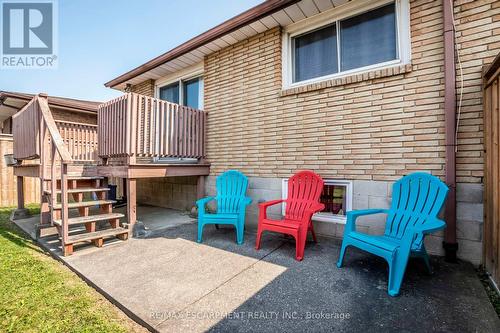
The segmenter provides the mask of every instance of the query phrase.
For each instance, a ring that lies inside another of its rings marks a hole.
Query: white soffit
[[[124,90],[127,83],[134,85],[150,79],[155,80],[203,61],[205,56],[214,52],[277,26],[286,26],[318,14],[322,12],[342,5],[351,0],[303,0],[299,2],[238,29],[179,57],[131,79],[114,87],[120,90]]]

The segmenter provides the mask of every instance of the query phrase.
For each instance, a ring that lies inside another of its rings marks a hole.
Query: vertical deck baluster
[[[171,155],[171,146],[172,142],[171,138],[172,128],[171,129],[172,123],[171,118],[172,114],[170,106],[170,103],[165,103],[165,107],[166,117],[165,115],[166,121],[166,125],[165,148],[166,150],[164,154],[167,156]]]
[[[125,139],[125,154],[128,156],[130,153],[130,147],[131,141],[130,143],[131,135],[131,114],[132,116],[131,108],[130,97],[129,99],[130,94],[127,94],[127,96],[124,100],[125,108],[124,108],[126,111],[124,119],[125,125],[124,137]]]
[[[179,147],[180,141],[179,143],[180,129],[179,109],[178,105],[172,105],[172,106],[174,110],[174,127],[175,125],[174,132],[173,140],[175,147],[174,145],[174,149],[173,156],[179,156]]]
[[[183,137],[182,144],[183,142],[182,149],[182,155],[185,156],[187,151],[187,124],[188,120],[189,110],[187,107],[184,107],[183,110],[183,127],[182,134],[183,132]]]

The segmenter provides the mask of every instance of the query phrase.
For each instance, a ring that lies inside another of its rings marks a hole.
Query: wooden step
[[[116,203],[116,201],[112,200],[95,200],[97,201],[92,201],[74,202],[68,203],[68,208],[91,207],[91,206],[102,205],[107,205]],[[53,208],[59,210],[57,209],[61,209],[61,203],[56,203]]]
[[[109,237],[121,235],[128,234],[128,230],[124,228],[118,227],[119,228],[114,228],[96,231],[95,232],[85,233],[73,235],[68,236],[67,244],[73,244],[79,242],[89,241]]]
[[[109,188],[99,187],[101,188],[84,187],[86,188],[76,188],[68,189],[68,193],[85,193],[98,192],[109,191]],[[44,193],[46,194],[51,195],[51,190],[45,190]],[[56,193],[58,194],[62,193],[60,189],[57,189]]]
[[[98,176],[84,176],[72,175],[68,175],[67,179],[70,180],[91,180],[104,179],[104,177]]]
[[[118,213],[110,213],[106,214],[102,214],[87,216],[83,216],[79,217],[71,218],[68,219],[68,224],[70,225],[74,225],[87,223],[92,222],[103,221],[113,219],[121,218],[125,216],[124,214]],[[54,219],[53,223],[59,226],[62,226],[62,221],[59,219]]]

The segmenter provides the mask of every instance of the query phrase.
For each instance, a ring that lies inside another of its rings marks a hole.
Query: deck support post
[[[13,220],[26,218],[30,215],[29,214],[27,210],[24,205],[24,177],[22,176],[17,176],[17,209],[12,212],[10,219]]]
[[[205,195],[205,176],[198,176],[197,183],[197,199],[200,199],[204,197]]]
[[[127,200],[127,214],[129,227],[129,234],[133,236],[133,229],[136,222],[136,179],[134,178],[127,178],[126,182]]]
[[[24,203],[24,177],[22,176],[17,176],[17,208],[19,209],[23,209],[25,208]]]
[[[50,207],[49,206],[48,197],[46,193],[45,195],[45,181],[41,178],[40,191],[40,225],[48,225],[51,221]]]

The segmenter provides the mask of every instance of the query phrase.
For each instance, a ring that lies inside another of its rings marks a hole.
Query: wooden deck
[[[25,164],[21,164],[14,167],[14,175],[18,176],[27,177],[31,177],[42,178],[46,180],[51,180],[51,166],[46,164],[42,168],[42,166],[38,161],[35,163]],[[68,165],[68,175],[72,176],[87,177],[91,177],[98,176],[97,164],[91,163],[93,164],[87,163],[89,164],[74,164]],[[56,174],[60,174],[61,170],[60,165],[56,165]],[[41,171],[46,170],[43,172]]]
[[[98,111],[98,137],[99,145],[98,154],[105,165],[125,162],[126,165],[133,165],[149,159],[151,161],[158,158],[186,158],[204,160],[205,153],[206,112],[198,110],[157,99],[133,93],[129,93],[121,97],[101,105]]]
[[[41,187],[41,225],[55,225],[60,231],[64,253],[72,254],[74,240],[69,234],[69,226],[83,222],[87,226],[88,236],[82,236],[81,240],[95,240],[96,246],[102,246],[102,239],[110,235],[122,236],[124,230],[95,231],[95,221],[109,219],[113,229],[119,228],[118,220],[112,212],[111,201],[106,200],[106,191],[102,190],[110,177],[123,179],[126,190],[128,223],[123,224],[131,232],[136,220],[137,179],[186,176],[198,176],[198,197],[204,196],[204,177],[210,173],[210,164],[205,161],[206,112],[137,94],[130,93],[100,105],[97,114],[97,125],[80,123],[53,119],[45,96],[38,95],[24,108],[13,117],[14,155],[21,163],[14,167],[14,173],[18,179],[18,208],[24,208],[23,178],[28,177],[40,178]],[[88,206],[101,205],[102,213],[100,217],[89,216]],[[68,209],[79,209],[80,216],[78,220],[68,218]],[[84,193],[95,193],[100,200],[83,201]],[[68,203],[68,195],[73,196],[75,203]]]

